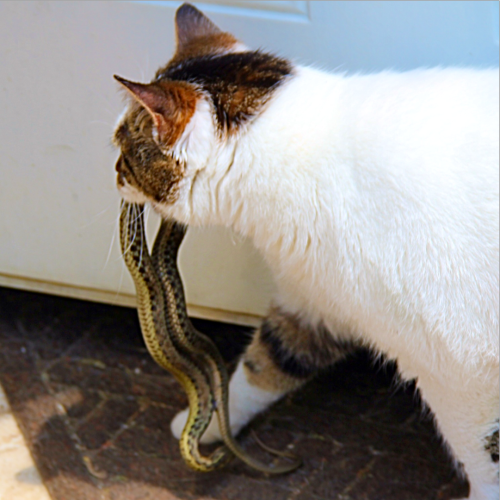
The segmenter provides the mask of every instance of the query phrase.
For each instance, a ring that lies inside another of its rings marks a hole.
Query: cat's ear
[[[115,79],[127,89],[134,99],[148,111],[152,118],[158,135],[158,141],[164,145],[172,146],[184,130],[185,126],[189,121],[195,110],[197,101],[199,96],[195,89],[188,84],[181,82],[159,81],[146,84],[132,82],[114,74]]]
[[[214,23],[201,12],[193,6],[185,2],[176,12],[175,20],[177,41],[179,47],[185,46],[196,38],[217,35],[221,34],[222,32]]]
[[[177,44],[176,57],[189,57],[202,55],[213,52],[219,52],[229,49],[239,42],[231,34],[223,32],[208,18],[201,12],[193,6],[185,2],[176,12],[175,20]]]

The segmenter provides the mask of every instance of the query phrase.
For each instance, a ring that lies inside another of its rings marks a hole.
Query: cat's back
[[[298,173],[324,185],[334,186],[349,179],[348,187],[369,199],[373,196],[380,198],[381,192],[372,190],[375,184],[382,190],[400,190],[399,196],[412,195],[430,203],[465,199],[482,206],[490,212],[498,210],[499,138],[499,69],[446,68],[420,69],[404,72],[386,71],[374,74],[344,75],[299,66],[295,78],[267,112],[273,131],[279,130],[279,146],[290,151],[290,163],[295,164]]]
[[[418,68],[410,71],[400,72],[389,70],[371,74],[356,74],[344,77],[345,84],[343,96],[350,100],[355,96],[361,102],[368,104],[377,100],[382,100],[387,105],[378,111],[388,111],[390,107],[389,103],[398,103],[404,105],[405,109],[412,109],[411,104],[431,108],[436,105],[440,105],[460,99],[464,105],[470,105],[477,109],[483,108],[498,115],[498,109],[491,110],[491,104],[498,102],[499,72],[498,68],[463,68],[457,67],[443,68]]]
[[[295,99],[300,92],[302,99],[301,121],[296,125],[295,140],[309,141],[313,145],[316,156],[315,163],[322,162],[327,172],[357,181],[352,187],[364,191],[364,179],[371,186],[374,179],[388,188],[398,186],[404,191],[405,187],[415,194],[420,190],[423,198],[444,196],[475,198],[478,204],[490,203],[489,211],[498,209],[499,124],[499,69],[447,68],[420,69],[404,72],[386,71],[374,74],[359,74],[348,76],[331,74],[308,68],[299,68]]]
[[[436,68],[434,69],[419,69],[402,73],[386,72],[370,75],[355,75],[346,79],[339,105],[339,119],[351,125],[358,134],[362,133],[365,140],[372,140],[383,144],[384,140],[408,146],[412,152],[417,147],[425,146],[429,152],[438,153],[445,150],[451,145],[456,145],[462,140],[472,146],[475,139],[485,145],[498,143],[499,117],[499,69]]]
[[[280,132],[280,138],[294,144],[311,145],[320,157],[353,160],[381,169],[393,167],[391,159],[395,159],[401,172],[405,167],[414,168],[411,161],[420,161],[421,167],[452,156],[456,159],[453,165],[447,160],[448,168],[465,169],[471,164],[470,156],[475,154],[475,161],[484,164],[484,168],[498,167],[499,107],[499,69],[449,68],[417,69],[405,72],[385,71],[380,73],[347,75],[326,72],[307,67],[298,67],[295,78],[287,84],[285,90],[266,113],[275,128],[278,123],[286,124],[286,132]]]

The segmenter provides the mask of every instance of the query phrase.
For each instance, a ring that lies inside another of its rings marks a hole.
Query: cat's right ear
[[[194,113],[199,95],[193,87],[182,82],[174,82],[168,81],[145,84],[132,82],[114,74],[115,79],[124,86],[133,98],[148,111],[152,118],[157,134],[158,142],[165,146],[173,146]]]
[[[191,4],[185,3],[176,11],[175,20],[178,49],[188,44],[197,38],[218,35],[223,32],[208,18]]]
[[[176,58],[181,58],[199,56],[214,52],[219,52],[230,49],[235,45],[239,43],[231,34],[221,31],[212,21],[196,8],[188,3],[184,3],[176,12],[175,18],[176,36],[177,43]]]

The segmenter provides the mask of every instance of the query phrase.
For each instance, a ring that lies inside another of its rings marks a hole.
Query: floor
[[[19,428],[11,411],[4,393],[0,386],[0,499],[45,500],[49,500],[49,495],[34,464]]]
[[[153,363],[143,345],[135,310],[0,288],[0,382],[9,404],[0,400],[0,500],[46,500],[45,488],[53,500],[262,500],[444,500],[467,495],[468,486],[456,476],[429,419],[422,410],[413,386],[395,385],[394,366],[377,364],[363,351],[323,374],[304,388],[280,402],[250,425],[260,439],[272,448],[290,448],[304,459],[304,465],[294,473],[273,478],[254,471],[234,459],[225,469],[209,474],[196,473],[186,468],[169,430],[170,419],[186,405],[186,399],[173,378]],[[251,334],[246,328],[198,320],[195,325],[214,339],[231,368]],[[239,439],[245,449],[263,460],[271,460],[260,452],[247,429]],[[13,448],[22,457],[17,464],[13,458]],[[34,468],[23,442],[23,437],[34,461]]]

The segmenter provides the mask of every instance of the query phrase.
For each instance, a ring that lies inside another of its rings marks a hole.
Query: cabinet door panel
[[[114,123],[124,105],[112,74],[146,82],[174,51],[174,13],[180,2],[0,2],[0,107],[3,116],[0,125],[0,284],[132,305],[134,288],[120,257],[117,241],[118,196],[114,184],[114,163],[118,153],[109,145]],[[222,28],[232,32],[249,47],[264,47],[302,63],[315,63],[329,69],[372,71],[388,67],[407,69],[422,65],[472,64],[485,65],[498,64],[498,2],[392,2],[222,1],[195,3]],[[190,229],[179,258],[192,314],[252,323],[265,311],[274,287],[268,270],[249,242],[223,228]],[[156,221],[151,216],[149,233],[151,239]]]

